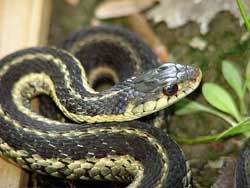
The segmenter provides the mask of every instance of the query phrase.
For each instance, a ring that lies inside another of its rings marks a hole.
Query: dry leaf
[[[176,28],[181,26],[185,24],[190,21],[197,22],[200,26],[200,30],[202,34],[204,34],[209,31],[208,26],[210,22],[215,16],[218,13],[222,11],[228,11],[236,17],[239,18],[240,23],[243,24],[243,20],[241,16],[237,5],[236,0],[184,0],[186,1],[180,0],[161,0],[160,4],[156,7],[151,10],[147,13],[147,16],[157,22],[165,21],[169,28]],[[243,3],[247,12],[250,12],[250,0],[243,0]]]

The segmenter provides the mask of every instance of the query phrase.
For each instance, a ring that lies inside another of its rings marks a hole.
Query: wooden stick
[[[166,47],[165,47],[154,33],[150,27],[145,18],[142,14],[138,13],[137,14],[133,14],[128,16],[128,21],[133,31],[134,31],[141,35],[152,48],[158,56],[161,61],[164,62],[168,60],[168,51]]]
[[[0,0],[0,57],[1,57],[22,48],[33,46],[41,45],[45,45],[47,42],[48,31],[50,12],[50,4],[51,4],[50,0],[21,0],[23,1],[17,0]]]
[[[22,170],[21,168],[17,167],[16,166],[1,158],[0,159],[0,183],[1,187],[6,188],[16,188],[27,187],[28,181],[28,173]]]
[[[49,0],[0,0],[0,58],[10,53],[20,49],[29,47],[34,46],[38,46],[45,45],[47,42],[49,23],[50,14],[51,10],[51,1]],[[0,187],[7,188],[16,188],[27,187],[28,183],[28,173],[19,168],[12,164],[0,158]],[[33,106],[38,109],[38,103],[34,102]]]

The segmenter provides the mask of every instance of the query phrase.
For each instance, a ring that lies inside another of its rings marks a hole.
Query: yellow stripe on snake
[[[129,188],[141,187],[146,188],[155,188],[190,187],[190,175],[183,155],[177,144],[158,128],[146,123],[134,120],[163,109],[189,94],[198,86],[201,79],[201,70],[194,66],[168,63],[159,66],[156,56],[144,42],[136,36],[128,31],[117,27],[110,27],[106,26],[84,29],[76,32],[63,42],[60,48],[30,48],[16,52],[0,60],[0,150],[2,155],[14,161],[22,168],[44,174],[62,178],[73,179],[127,182]],[[31,110],[31,99],[42,94],[50,96],[63,114],[76,123],[63,122],[43,116]],[[104,73],[106,78],[112,79],[116,84],[105,91],[98,92],[91,88],[100,78],[100,72]],[[91,85],[87,82],[87,77],[91,78]]]

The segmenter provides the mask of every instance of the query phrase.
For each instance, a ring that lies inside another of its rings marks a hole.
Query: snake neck
[[[77,31],[64,41],[60,47],[72,53],[74,57],[68,52],[54,49],[31,49],[13,54],[2,60],[0,76],[8,81],[2,81],[2,88],[5,88],[5,83],[10,83],[7,88],[1,91],[6,95],[13,97],[14,104],[11,106],[17,108],[18,104],[22,104],[27,107],[21,109],[26,113],[29,105],[29,100],[36,95],[45,94],[50,96],[65,115],[71,119],[78,122],[89,121],[87,122],[120,121],[130,120],[136,118],[126,114],[126,107],[130,97],[128,91],[122,91],[122,85],[113,88],[104,92],[97,92],[91,87],[98,83],[100,72],[110,78],[115,84],[125,80],[133,75],[139,70],[147,70],[156,67],[158,62],[156,56],[152,51],[144,42],[134,35],[127,31],[119,28],[101,27],[94,28],[96,29],[91,28]],[[5,98],[2,103],[7,103]],[[11,104],[6,104],[6,109]],[[32,88],[28,87],[30,85],[34,86]],[[40,83],[39,87],[36,83]]]
[[[74,121],[79,122],[88,122],[92,123],[97,122],[126,121],[139,118],[165,108],[191,92],[198,86],[201,76],[199,69],[191,66],[176,64],[168,64],[163,65],[137,77],[132,77],[122,82],[103,92],[97,92],[90,87],[85,71],[82,66],[83,62],[89,60],[98,66],[105,65],[109,60],[117,63],[116,67],[122,66],[124,59],[131,63],[143,63],[145,58],[152,63],[146,67],[153,67],[157,64],[154,56],[147,58],[140,53],[148,51],[138,46],[135,54],[132,47],[125,42],[120,41],[120,36],[116,39],[111,40],[105,33],[104,38],[93,38],[88,42],[80,43],[80,50],[75,52],[75,47],[71,47],[76,55],[84,54],[86,59],[81,62],[68,52],[62,50],[51,48],[34,48],[23,50],[8,56],[1,61],[0,74],[0,87],[3,88],[0,92],[1,97],[0,101],[5,112],[13,113],[13,109],[21,113],[31,114],[28,104],[31,98],[41,94],[45,94],[50,96],[65,115]],[[171,94],[166,97],[163,91],[163,87],[181,83]],[[97,54],[88,58],[86,54],[95,54],[94,48],[97,50]],[[105,46],[110,46],[108,52],[105,52]],[[114,51],[118,54],[109,53]],[[117,59],[112,59],[114,57],[120,57]],[[9,102],[9,98],[14,99]],[[110,59],[105,56],[113,57]],[[119,44],[117,47],[115,41]],[[121,76],[122,80],[126,79]]]
[[[85,72],[80,63],[75,57],[61,50],[51,48],[32,48],[11,55],[2,60],[1,64],[0,79],[0,94],[1,98],[0,101],[4,110],[9,113],[13,113],[13,109],[30,115],[29,106],[25,105],[34,97],[40,94],[46,94],[50,96],[65,115],[76,122],[82,122],[86,121],[91,123],[98,122],[125,121],[136,119],[164,108],[190,93],[198,86],[201,76],[199,69],[191,66],[176,64],[165,64],[155,69],[148,71],[144,74],[140,74],[117,84],[108,90],[101,92],[95,92],[89,85],[86,78]],[[162,88],[167,85],[178,84],[182,83],[178,87],[178,92],[173,96],[166,97]],[[13,98],[10,102],[9,98]]]
[[[124,116],[131,118],[133,114],[130,115],[129,101],[135,97],[134,94],[139,95],[139,93],[136,93],[133,89],[131,81],[127,80],[109,89],[102,92],[98,92],[85,90],[81,92],[76,92],[75,90],[65,89],[60,88],[62,84],[55,84],[50,78],[47,74],[41,73],[32,73],[21,77],[14,85],[11,93],[13,100],[13,104],[19,111],[24,112],[28,115],[32,112],[30,112],[31,107],[30,104],[31,99],[37,96],[42,94],[49,95],[54,101],[63,113],[71,119],[75,119],[80,122],[85,121],[91,122],[100,121],[113,121],[109,117],[118,121],[124,121]]]
[[[126,113],[126,107],[130,97],[132,97],[131,92],[127,89],[131,83],[129,80],[123,82],[108,90],[101,92],[97,92],[92,89],[87,82],[85,71],[82,67],[80,62],[71,55],[60,50],[54,49],[34,49],[34,48],[9,56],[1,61],[1,65],[0,78],[1,76],[0,84],[1,88],[0,92],[1,96],[1,102],[2,106],[6,112],[12,113],[14,108],[27,114],[30,114],[29,105],[30,99],[38,95],[43,94],[50,95],[62,112],[71,119],[78,122],[89,121],[87,122],[116,121],[124,121],[124,116]],[[14,99],[10,101],[6,99],[10,97]],[[130,116],[126,116],[130,119],[134,118]]]

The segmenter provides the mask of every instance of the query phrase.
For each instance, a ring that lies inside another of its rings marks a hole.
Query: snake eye
[[[176,94],[178,91],[178,85],[176,84],[172,85],[170,85],[163,87],[163,93],[168,96],[172,96]]]

